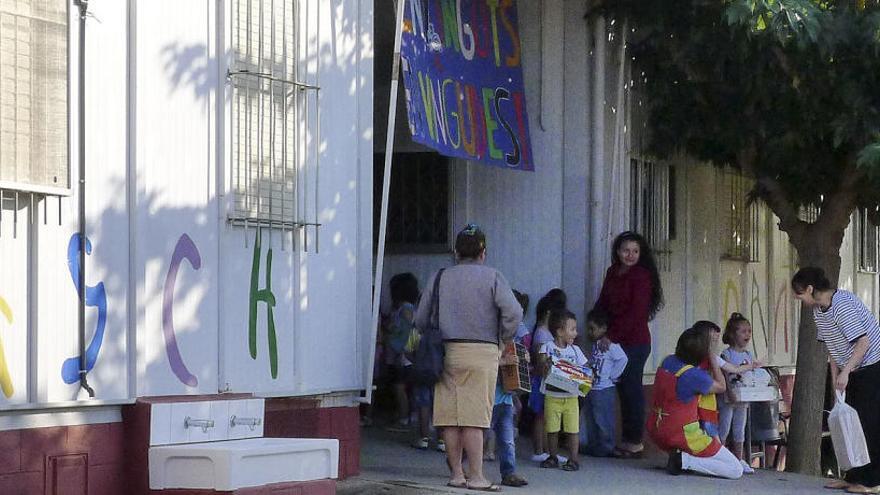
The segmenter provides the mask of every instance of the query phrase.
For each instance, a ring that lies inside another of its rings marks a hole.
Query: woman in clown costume
[[[650,437],[660,448],[669,453],[667,472],[675,475],[688,471],[724,478],[737,479],[742,476],[743,468],[738,459],[715,438],[701,427],[698,409],[699,396],[724,392],[726,387],[724,381],[715,379],[707,372],[699,368],[699,364],[709,356],[710,348],[709,336],[698,329],[689,328],[678,339],[675,354],[666,357],[657,371],[654,387],[653,402],[646,424]]]

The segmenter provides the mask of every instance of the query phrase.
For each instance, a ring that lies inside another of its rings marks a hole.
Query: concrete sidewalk
[[[522,488],[504,487],[503,493],[522,495],[554,493],[559,495],[592,493],[633,495],[647,493],[661,495],[732,494],[759,494],[790,495],[842,493],[822,489],[823,480],[814,477],[764,470],[735,481],[714,479],[692,475],[670,476],[663,470],[665,458],[634,460],[604,459],[581,457],[581,471],[569,472],[541,468],[527,460],[527,441],[519,443],[518,472],[529,480],[530,484]],[[444,454],[434,451],[421,451],[408,446],[409,434],[389,432],[380,427],[362,429],[361,476],[338,483],[338,494],[364,494],[475,493],[479,492],[446,488],[447,472]],[[496,482],[500,480],[497,462],[486,462],[485,467],[487,474]]]

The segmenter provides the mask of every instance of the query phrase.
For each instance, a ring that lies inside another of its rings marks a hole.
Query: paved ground
[[[749,494],[798,495],[844,493],[822,490],[822,480],[818,478],[764,470],[736,481],[720,480],[692,475],[668,476],[662,468],[666,459],[629,460],[582,458],[580,471],[571,473],[560,470],[542,469],[525,459],[525,445],[521,445],[518,472],[530,481],[529,486],[522,488],[505,487],[504,492],[510,494],[579,494],[589,493],[634,495],[638,494],[675,495],[718,494],[730,495]],[[338,493],[342,495],[352,494],[377,495],[432,493],[479,493],[474,491],[458,490],[445,487],[447,471],[443,454],[433,451],[420,451],[407,446],[408,435],[403,433],[390,433],[379,427],[362,429],[361,476],[339,483]],[[486,463],[487,472],[496,481],[500,480],[497,462]]]

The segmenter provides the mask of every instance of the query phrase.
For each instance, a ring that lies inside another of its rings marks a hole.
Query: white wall
[[[311,58],[302,60],[305,72],[322,86],[320,131],[306,137],[315,145],[302,178],[318,191],[318,203],[309,198],[307,217],[322,222],[319,254],[312,229],[306,254],[264,231],[260,265],[260,288],[264,283],[267,249],[273,249],[272,282],[279,362],[278,378],[269,375],[264,303],[258,305],[258,356],[253,360],[248,351],[249,290],[255,230],[247,231],[226,223],[230,187],[228,85],[226,73],[229,38],[225,28],[230,2],[213,0],[136,2],[92,0],[87,33],[86,196],[87,234],[92,251],[86,258],[86,283],[91,301],[86,309],[86,340],[92,343],[98,321],[99,283],[106,299],[106,322],[96,363],[87,378],[101,401],[125,400],[144,395],[207,394],[226,389],[268,395],[294,395],[361,389],[364,385],[360,352],[369,329],[372,204],[372,2],[368,0],[309,0]],[[77,355],[77,295],[68,261],[68,246],[77,229],[77,198],[75,187],[72,196],[35,203],[33,223],[27,220],[33,210],[23,195],[15,225],[8,192],[0,221],[0,329],[0,339],[11,377],[6,383],[0,368],[0,382],[11,395],[0,395],[0,409],[83,399],[78,383],[65,384],[61,377],[63,361]],[[72,126],[72,184],[77,184],[77,128]],[[71,8],[71,48],[76,50],[77,15]],[[71,94],[76,97],[76,63],[71,64]],[[319,154],[321,166],[319,180],[315,163]],[[176,250],[178,263],[171,269]]]

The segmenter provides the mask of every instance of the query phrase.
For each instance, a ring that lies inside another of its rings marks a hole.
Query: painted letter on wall
[[[166,277],[163,295],[162,320],[163,333],[165,341],[166,352],[170,366],[173,372],[182,383],[195,388],[198,384],[198,379],[188,370],[181,357],[175,333],[173,317],[173,302],[175,285],[179,268],[184,259],[189,261],[194,270],[199,270],[201,266],[201,257],[198,249],[192,240],[187,234],[183,234],[177,242]]]
[[[277,379],[278,373],[278,367],[277,344],[273,311],[276,301],[275,297],[271,290],[272,248],[267,249],[267,255],[265,277],[265,288],[259,290],[258,285],[261,251],[261,230],[258,227],[253,250],[252,271],[250,281],[249,320],[249,351],[252,359],[257,359],[257,338],[256,334],[257,318],[257,306],[260,301],[267,305],[267,320],[268,328],[267,335],[271,375],[273,379]]]
[[[5,397],[10,398],[14,393],[14,389],[6,360],[5,351],[3,346],[2,339],[0,339],[0,386]],[[11,309],[3,298],[0,296],[0,313],[6,318],[7,322],[11,324],[13,321],[13,317]]]
[[[92,287],[86,286],[85,293],[85,302],[87,307],[96,307],[98,311],[97,323],[94,335],[85,352],[86,360],[86,372],[91,371],[96,363],[103,339],[107,318],[107,300],[103,281]],[[82,289],[78,282],[80,270],[79,261],[79,254],[80,234],[75,232],[70,239],[67,250],[69,271],[75,286],[79,294]],[[62,367],[62,377],[65,383],[71,384],[79,380],[80,356],[64,360]],[[91,254],[92,248],[90,240],[86,237],[85,244],[86,254]]]

